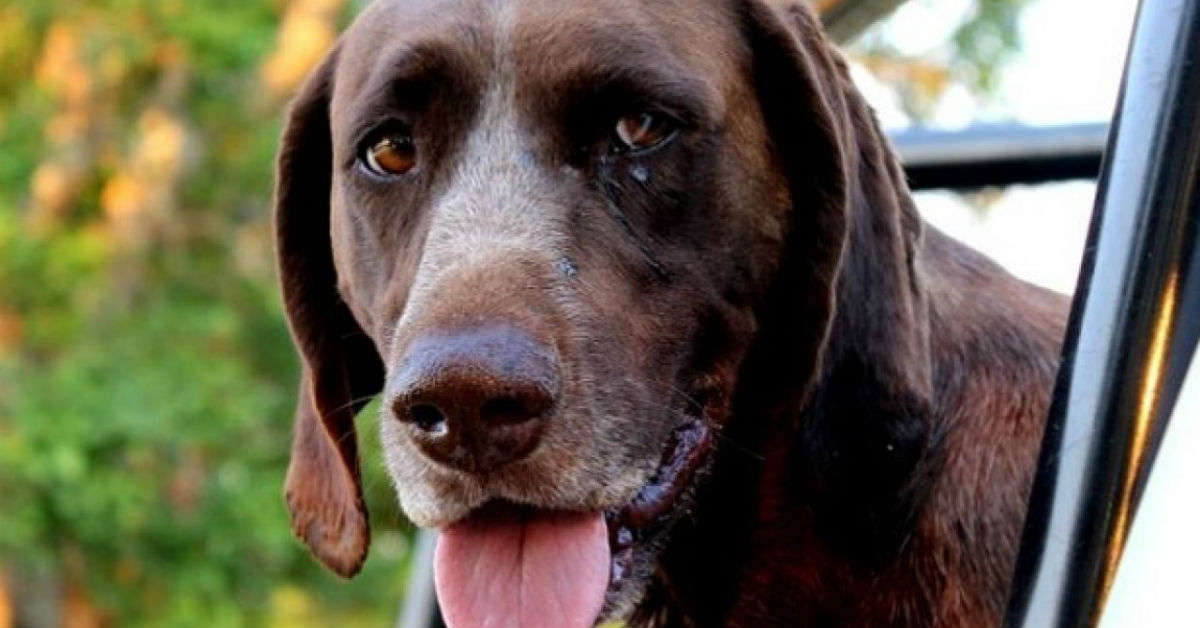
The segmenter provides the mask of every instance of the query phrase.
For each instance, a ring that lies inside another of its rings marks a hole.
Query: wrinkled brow
[[[520,91],[530,100],[525,104],[532,110],[556,109],[569,114],[581,108],[595,110],[649,107],[665,108],[685,122],[699,124],[705,119],[712,119],[719,106],[712,82],[699,76],[662,44],[655,35],[628,25],[575,25],[553,35],[539,34],[528,37],[519,48],[518,67],[526,70],[519,79],[526,85]]]
[[[462,45],[432,40],[406,45],[380,59],[355,95],[348,110],[354,125],[351,135],[357,135],[383,120],[393,116],[398,112],[416,112],[424,109],[435,91],[468,93],[479,80],[478,66]]]
[[[691,80],[680,72],[673,72],[666,68],[623,64],[607,64],[585,69],[554,86],[567,110],[582,106],[590,106],[626,108],[655,107],[665,108],[685,122],[697,125],[706,117],[710,106],[708,93],[700,82]]]

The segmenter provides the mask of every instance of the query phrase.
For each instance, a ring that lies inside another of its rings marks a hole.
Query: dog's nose
[[[423,335],[415,339],[408,347],[391,383],[390,405],[396,419],[409,425],[408,436],[432,459],[464,471],[481,473],[528,456],[535,448],[555,407],[560,375],[553,350],[520,329],[503,324]]]

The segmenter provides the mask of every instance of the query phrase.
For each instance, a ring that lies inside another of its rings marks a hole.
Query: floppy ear
[[[383,366],[374,345],[360,327],[338,293],[330,230],[330,205],[332,162],[329,104],[337,53],[334,49],[308,79],[291,106],[277,161],[274,216],[278,265],[289,326],[304,363],[296,414],[291,458],[285,489],[293,530],[321,562],[344,578],[356,574],[365,559],[369,541],[368,517],[362,495],[354,421],[357,412],[383,387]]]
[[[763,326],[764,332],[781,337],[769,342],[792,355],[777,363],[796,365],[794,369],[775,369],[786,377],[805,372],[807,385],[783,400],[784,413],[801,421],[800,446],[793,448],[795,477],[819,512],[833,514],[817,524],[846,542],[847,551],[877,555],[897,545],[930,483],[923,480],[938,463],[940,435],[932,428],[932,386],[928,307],[919,266],[922,225],[899,165],[871,110],[852,84],[846,64],[827,39],[807,2],[796,0],[744,0],[761,108],[792,193],[793,216],[778,300],[782,316]]]
[[[848,127],[839,86],[832,84],[828,60],[817,54],[796,34],[792,17],[763,0],[741,0],[742,24],[752,57],[752,75],[766,129],[787,184],[792,206],[787,243],[771,295],[759,314],[762,320],[758,356],[765,364],[788,367],[755,368],[755,379],[763,385],[756,396],[776,413],[793,418],[809,397],[821,373],[822,357],[834,318],[838,275],[847,240],[850,199],[846,146]],[[811,18],[802,8],[800,19]]]
[[[827,39],[807,2],[796,0],[744,0],[744,21],[754,60],[754,77],[765,122],[788,184],[793,204],[789,238],[771,311],[782,312],[762,327],[772,333],[793,334],[772,344],[794,357],[786,362],[814,364],[803,398],[851,352],[888,384],[924,398],[930,393],[927,306],[917,265],[922,227],[899,165],[867,104],[852,84],[846,64]],[[795,390],[795,372],[775,373]]]
[[[808,3],[796,0],[750,0],[755,24],[756,71],[764,115],[784,163],[794,202],[790,259],[813,267],[809,283],[819,288],[835,282],[835,290],[819,289],[815,292],[833,315],[833,345],[822,352],[826,371],[837,365],[828,362],[846,352],[857,353],[887,381],[926,397],[930,390],[929,315],[922,279],[917,268],[923,225],[906,184],[904,173],[870,108],[853,84],[846,63],[828,40]]]

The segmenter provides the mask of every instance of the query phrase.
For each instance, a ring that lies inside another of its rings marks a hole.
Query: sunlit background
[[[340,0],[143,0],[73,1],[0,0],[0,626],[391,626],[403,597],[411,537],[380,468],[375,412],[360,418],[374,545],[362,575],[346,583],[324,572],[291,537],[281,497],[298,366],[286,332],[274,282],[268,202],[276,137],[285,100],[361,5]],[[913,0],[851,45],[857,79],[890,129],[916,124],[955,128],[980,120],[1051,124],[1106,120],[1112,111],[1135,6],[1134,0]],[[972,193],[924,192],[917,199],[930,221],[987,252],[1022,277],[1061,291],[1072,291],[1095,184],[1084,181]]]

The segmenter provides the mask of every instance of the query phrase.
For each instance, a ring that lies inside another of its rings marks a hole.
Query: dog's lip
[[[646,529],[660,523],[666,523],[674,513],[672,508],[683,491],[688,487],[711,447],[712,438],[711,429],[703,419],[694,419],[675,428],[667,439],[659,466],[630,502],[621,508],[606,511],[605,516],[608,526],[612,563],[609,588],[610,592],[620,584],[631,565],[635,543]]]
[[[613,512],[610,518],[610,527],[644,528],[669,512],[672,504],[687,485],[709,449],[710,430],[703,420],[692,420],[674,429],[667,440],[660,465],[631,501],[619,510]]]

